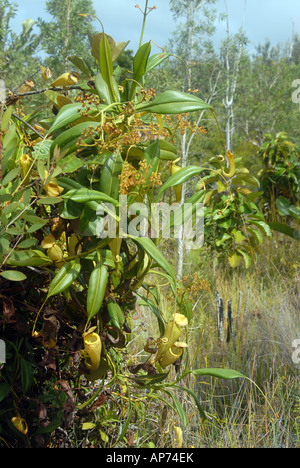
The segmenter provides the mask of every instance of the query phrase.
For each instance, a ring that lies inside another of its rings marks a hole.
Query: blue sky
[[[287,41],[292,37],[293,23],[295,32],[300,33],[300,0],[247,0],[247,11],[245,21],[245,29],[250,42],[250,48],[267,39],[273,44]],[[144,6],[144,0],[93,0],[94,6],[98,16],[104,24],[106,33],[114,37],[117,42],[130,39],[129,48],[136,50],[139,40],[142,17],[141,13],[135,6],[138,2]],[[149,6],[157,5],[157,9],[149,15],[144,37],[145,41],[151,39],[160,46],[166,45],[172,33],[177,28],[169,8],[169,0],[150,0]],[[39,17],[48,18],[45,8],[46,0],[14,0],[19,6],[18,14],[11,24],[15,30],[20,29],[22,21],[30,17],[35,20]],[[245,0],[227,0],[229,9],[230,27],[232,33],[237,32],[241,25]],[[216,44],[225,37],[226,32],[224,23],[217,23]],[[218,12],[225,11],[224,0],[218,0],[216,4]]]

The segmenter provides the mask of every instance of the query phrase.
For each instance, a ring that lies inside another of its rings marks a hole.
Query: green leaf
[[[136,108],[136,112],[149,112],[159,114],[176,114],[200,111],[207,110],[213,110],[213,108],[209,105],[199,98],[193,95],[176,91],[165,91],[156,98],[151,102],[141,105]]]
[[[289,200],[282,196],[281,196],[276,199],[276,204],[278,211],[281,216],[289,216],[290,214],[289,210],[290,204]]]
[[[162,196],[163,192],[169,188],[179,185],[185,182],[195,175],[197,175],[202,172],[205,168],[200,167],[196,166],[188,166],[184,168],[183,168],[170,177],[169,178],[163,185],[158,192],[157,197],[158,199]]]
[[[113,65],[112,54],[110,46],[107,37],[105,33],[101,34],[99,49],[99,57],[100,71],[102,76],[108,87],[112,100],[116,102],[116,96],[113,84]]]
[[[229,262],[232,268],[233,268],[237,267],[241,259],[241,256],[239,255],[235,252],[233,255],[228,257]]]
[[[173,144],[165,140],[161,140],[159,141],[160,147],[160,154],[159,158],[162,160],[174,161],[174,160],[178,158],[178,154],[177,149]]]
[[[266,236],[271,237],[272,237],[272,232],[270,227],[266,222],[259,220],[254,220],[251,218],[250,220],[249,218],[249,223],[250,223],[258,227]]]
[[[71,55],[73,56],[68,56],[68,60],[72,63],[84,74],[88,77],[90,77],[91,73],[91,72],[87,63],[80,57],[76,55]]]
[[[106,105],[108,105],[112,103],[113,102],[107,84],[101,74],[100,73],[96,76],[95,81],[95,85],[98,96],[103,100]]]
[[[168,391],[165,390],[165,394],[166,392],[172,399],[174,403],[175,407],[176,410],[181,420],[183,428],[184,429],[187,427],[188,423],[188,419],[187,415],[178,399],[173,394],[172,392]]]
[[[175,388],[179,390],[184,391],[190,395],[191,395],[194,400],[196,405],[203,420],[207,419],[205,413],[197,396],[196,395],[190,388],[182,387],[178,385],[173,385],[173,388]]]
[[[42,266],[53,262],[42,252],[38,250],[29,250],[27,251],[14,251],[10,256],[7,262],[8,265],[17,266]]]
[[[263,236],[261,232],[261,231],[255,229],[249,228],[251,227],[246,227],[248,232],[255,238],[258,244],[261,244],[263,241]]]
[[[151,42],[149,41],[141,46],[138,50],[134,58],[133,65],[133,79],[139,82],[139,80],[143,77],[145,73],[149,55],[151,51]]]
[[[153,260],[167,273],[171,276],[174,281],[175,279],[175,274],[172,267],[158,248],[150,238],[141,237],[137,237],[127,236],[130,237],[144,249]]]
[[[120,330],[125,321],[124,315],[122,310],[121,310],[120,306],[111,299],[111,300],[108,301],[107,307],[110,320],[109,323],[112,326]]]
[[[91,422],[86,422],[84,423],[83,423],[81,428],[83,431],[88,430],[90,430],[96,427],[96,424]]]
[[[119,193],[120,181],[119,177],[121,174],[123,165],[123,161],[120,152],[110,154],[106,160],[101,173],[100,184],[99,186],[100,192],[104,193],[117,200],[119,199]]]
[[[58,113],[55,120],[53,124],[49,129],[49,133],[53,133],[55,131],[59,129],[67,126],[73,123],[81,118],[80,112],[78,111],[82,110],[82,104],[76,103],[71,103],[73,104],[68,104],[62,107]]]
[[[57,168],[55,169],[60,172],[59,173],[63,172],[64,173],[73,173],[79,169],[84,166],[84,162],[73,154],[69,154],[71,155],[66,156],[57,164]],[[55,177],[54,175],[53,173],[53,177]]]
[[[164,53],[158,53],[153,55],[148,59],[146,68],[145,73],[147,73],[158,66],[159,65],[165,60],[172,55],[166,52],[162,52]]]
[[[82,122],[61,133],[53,142],[50,149],[50,155],[52,158],[55,148],[58,147],[61,153],[63,152],[65,156],[77,150],[77,146],[78,138],[82,137],[83,131],[89,129],[93,129],[99,125],[99,122],[91,121],[87,122]],[[88,141],[92,138],[87,138],[86,141]]]
[[[249,268],[250,267],[252,263],[252,259],[251,255],[250,255],[246,252],[244,250],[238,249],[237,251],[241,254],[244,260],[245,266],[247,268]]]
[[[245,237],[244,233],[243,232],[239,230],[233,229],[232,232],[233,235],[236,243],[240,243],[244,241]]]
[[[27,361],[23,358],[21,357],[20,363],[21,375],[21,379],[22,389],[25,395],[28,392],[32,385],[33,381],[33,368],[31,362]]]
[[[269,225],[270,229],[284,234],[296,240],[300,240],[300,234],[298,230],[292,227],[282,223],[276,222],[270,222]]]
[[[1,123],[1,127],[0,127],[2,131],[8,128],[9,122],[11,118],[13,107],[14,106],[8,106],[2,117]]]
[[[86,188],[81,188],[83,189],[76,189],[68,191],[66,194],[62,195],[62,198],[66,199],[70,199],[74,202],[79,203],[85,203],[89,201],[102,201],[110,203],[117,207],[118,203],[114,198],[113,198],[106,194],[99,191],[94,190],[90,190]]]
[[[9,384],[4,382],[5,383],[0,383],[0,402],[3,401],[10,392],[10,386]]]
[[[74,260],[67,263],[61,268],[52,281],[49,287],[47,298],[57,295],[61,293],[69,287],[75,280],[79,274],[81,270],[81,266],[79,258]]]
[[[146,42],[148,43],[143,44],[138,50],[134,58],[133,63],[133,81],[131,87],[129,99],[131,100],[134,98],[135,92],[139,82],[146,72],[147,63],[149,55],[150,55],[151,47],[151,42]]]
[[[41,229],[46,223],[47,225],[48,221],[48,220],[43,219],[38,217],[38,216],[31,214],[29,214],[25,212],[25,213],[22,214],[22,219],[23,217],[25,221],[31,224],[39,225]]]
[[[128,411],[128,412],[124,425],[120,427],[120,433],[118,437],[117,442],[118,444],[125,436],[127,431],[131,420],[133,407],[132,408],[130,396],[129,398]]]
[[[108,279],[108,273],[106,267],[103,265],[96,267],[93,271],[90,277],[89,281],[87,297],[87,310],[88,320],[90,320],[98,313],[100,309],[105,295]]]
[[[246,376],[235,370],[231,369],[212,368],[208,368],[206,369],[200,369],[192,370],[191,373],[197,376],[210,376],[219,378],[227,380],[230,380],[238,378],[246,378]]]
[[[159,383],[165,380],[169,374],[169,372],[165,373],[159,373],[153,376],[146,374],[148,375],[139,375],[136,377],[130,377],[130,380],[132,380],[142,386],[151,386],[155,384]]]
[[[59,211],[60,216],[64,219],[76,219],[80,217],[83,211],[84,207],[84,205],[74,201],[68,198],[67,198],[63,200],[63,203]]]
[[[158,323],[161,338],[164,334],[165,330],[165,324],[160,312],[152,300],[146,298],[145,296],[141,295],[137,292],[136,293],[137,295],[142,298],[142,299],[143,300],[138,302],[139,305],[149,307],[155,316],[156,316]]]
[[[44,140],[39,143],[36,144],[33,149],[32,154],[33,159],[38,159],[36,160],[40,161],[48,159],[51,146],[52,142],[51,140]],[[43,178],[45,177],[40,177]]]
[[[59,197],[42,197],[37,201],[37,205],[53,205],[58,204],[63,201],[63,199]]]
[[[6,279],[12,281],[17,281],[15,282],[23,281],[28,278],[27,277],[27,276],[21,272],[13,270],[7,270],[1,273],[0,274],[1,276]]]
[[[18,167],[13,169],[2,179],[1,184],[4,188],[6,186],[18,176],[20,176],[20,167]]]

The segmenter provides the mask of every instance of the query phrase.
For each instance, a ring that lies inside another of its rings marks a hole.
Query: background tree
[[[19,35],[11,30],[10,23],[17,13],[17,4],[4,0],[0,0],[0,78],[5,80],[6,86],[8,89],[12,90],[30,76],[37,69],[37,63],[36,52],[38,44],[38,36],[33,32],[34,22],[31,18],[22,22],[22,31]]]
[[[75,54],[90,61],[90,57],[89,50],[90,50],[89,35],[93,32],[91,16],[84,17],[80,17],[79,14],[84,14],[95,15],[95,11],[91,0],[48,0],[46,3],[46,11],[52,15],[52,20],[48,22],[39,17],[38,24],[40,29],[41,39],[41,47],[46,55],[45,61],[45,65],[49,66],[54,75],[70,70],[70,64],[67,57]]]

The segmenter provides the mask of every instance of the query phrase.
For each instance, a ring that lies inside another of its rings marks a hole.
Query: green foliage
[[[197,187],[204,194],[205,214],[205,234],[206,244],[221,258],[227,258],[232,268],[236,268],[242,261],[246,269],[257,260],[260,250],[267,238],[272,236],[271,230],[267,223],[256,202],[263,192],[258,192],[259,182],[245,167],[238,167],[238,159],[234,161],[236,166],[230,178],[223,167],[223,156],[210,160],[215,169],[201,179]],[[233,160],[231,155],[231,165]]]
[[[191,304],[180,299],[174,269],[159,248],[160,238],[141,237],[135,204],[143,202],[145,207],[160,201],[167,191],[200,174],[204,169],[196,166],[187,167],[165,181],[161,180],[169,161],[176,159],[176,148],[173,144],[176,130],[164,116],[213,109],[196,96],[175,91],[166,91],[158,95],[142,86],[145,74],[161,63],[156,54],[151,56],[151,43],[143,44],[132,59],[133,78],[119,82],[114,63],[126,44],[119,45],[103,32],[94,36],[92,50],[97,66],[91,70],[96,85],[82,83],[82,90],[63,102],[65,90],[55,96],[61,107],[56,117],[45,119],[36,112],[19,121],[7,108],[4,114],[1,129],[1,228],[0,232],[1,296],[3,303],[3,336],[8,345],[7,364],[0,369],[4,384],[1,389],[1,438],[8,444],[31,447],[39,444],[40,437],[46,445],[58,426],[63,425],[67,430],[72,424],[76,413],[94,404],[105,386],[117,395],[123,410],[118,416],[112,399],[112,411],[102,410],[102,422],[94,442],[106,447],[124,443],[134,411],[139,416],[145,409],[142,402],[150,390],[153,401],[163,399],[179,416],[184,427],[188,417],[173,391],[180,380],[191,372],[187,344],[178,341],[192,316]],[[148,336],[144,345],[151,357],[141,362],[130,350],[132,314],[139,310],[138,299],[143,300],[158,322],[161,337]],[[168,282],[176,308],[171,319],[162,315],[160,301],[155,295],[149,300],[151,285],[146,283],[149,269],[163,276]],[[122,206],[120,195],[127,195],[128,210],[125,214],[125,224],[135,228],[125,233],[121,230]],[[241,376],[231,371],[209,370],[209,375],[225,378]],[[171,366],[184,354],[184,364],[176,378],[172,377]],[[186,389],[203,417],[203,411],[196,395]],[[73,55],[71,60],[84,70],[86,61]],[[78,431],[98,426],[97,422],[85,421]],[[17,282],[19,287],[13,300],[9,299],[11,287]],[[95,379],[99,381],[99,387],[88,394]],[[44,97],[53,101],[53,96],[46,92]],[[147,214],[147,220],[151,229],[152,218]],[[39,412],[32,409],[38,400]],[[39,133],[32,125],[39,125]]]
[[[262,189],[264,191],[263,198],[263,203],[268,203],[269,209],[271,209],[278,198],[283,197],[290,201],[293,205],[299,201],[299,184],[300,176],[299,149],[295,144],[288,140],[288,135],[283,132],[274,136],[270,134],[265,135],[265,141],[258,151],[258,154],[262,160],[264,166],[259,175],[260,177]]]

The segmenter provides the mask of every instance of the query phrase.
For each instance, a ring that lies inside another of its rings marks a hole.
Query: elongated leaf
[[[18,167],[13,169],[2,179],[1,184],[4,187],[10,183],[13,180],[20,175],[20,168]]]
[[[271,237],[272,237],[272,232],[270,226],[264,221],[258,220],[254,220],[250,219],[251,223],[252,224],[258,227],[266,236]]]
[[[21,375],[21,379],[22,389],[25,395],[27,393],[31,386],[33,382],[33,368],[31,362],[28,361],[21,357],[20,363]]]
[[[81,266],[79,258],[69,262],[64,265],[59,271],[52,281],[49,287],[47,298],[49,298],[53,296],[61,293],[69,287],[77,277],[81,270]]]
[[[200,369],[192,370],[191,373],[197,376],[210,376],[227,380],[230,380],[238,378],[246,378],[246,376],[235,370],[231,369],[212,368],[209,368],[205,369]]]
[[[110,320],[109,322],[111,325],[119,330],[121,330],[121,328],[125,321],[123,312],[118,304],[113,301],[114,300],[109,300],[107,307]]]
[[[149,112],[159,114],[176,114],[199,111],[208,110],[213,110],[213,108],[209,105],[199,98],[193,95],[176,91],[165,91],[156,98],[151,102],[141,105],[137,107],[136,112]]]
[[[106,105],[108,105],[112,103],[112,97],[109,91],[108,85],[107,84],[101,74],[100,72],[96,77],[95,80],[95,85],[98,96],[103,100]]]
[[[245,266],[247,268],[249,268],[250,267],[252,263],[252,259],[251,255],[250,255],[246,252],[244,250],[238,249],[237,251],[242,255],[244,260]]]
[[[169,188],[179,185],[185,182],[191,178],[192,177],[201,173],[204,169],[204,168],[196,166],[188,166],[180,170],[170,177],[163,185],[158,192],[157,197],[159,200],[163,193],[163,192]]]
[[[289,210],[290,204],[289,200],[282,196],[281,196],[276,199],[276,204],[278,211],[281,216],[289,216],[290,214]]]
[[[88,122],[82,122],[65,131],[58,136],[53,142],[50,149],[50,155],[53,156],[54,151],[57,146],[62,153],[63,151],[65,156],[73,152],[77,149],[77,145],[78,139],[83,134],[84,130],[89,129],[87,128],[93,129],[99,125],[99,122],[90,121]]]
[[[104,297],[108,280],[108,273],[106,267],[102,265],[95,268],[90,277],[89,282],[87,298],[87,311],[88,319],[91,320],[99,311],[101,307]]]
[[[121,175],[123,164],[123,160],[119,152],[115,153],[112,153],[107,159],[102,170],[101,175],[99,188],[102,193],[104,193],[117,200],[119,199],[119,193],[120,181],[119,176]]]
[[[175,388],[179,390],[184,391],[190,395],[191,395],[194,400],[196,405],[203,420],[207,419],[206,418],[206,416],[201,404],[198,398],[194,392],[190,389],[186,387],[182,387],[178,385],[174,385],[173,388]]]
[[[106,194],[99,191],[94,190],[90,190],[86,188],[81,188],[83,189],[76,189],[68,191],[66,194],[62,195],[62,198],[66,199],[70,199],[74,202],[79,203],[84,203],[90,201],[102,201],[106,202],[111,203],[115,206],[118,206],[118,202],[113,198]]]
[[[133,79],[139,82],[139,81],[145,73],[148,59],[151,49],[151,42],[147,42],[140,47],[136,54],[134,58],[133,65]]]
[[[116,97],[114,88],[113,83],[113,65],[112,54],[110,46],[107,38],[105,33],[103,33],[100,38],[99,51],[99,57],[100,71],[102,76],[108,87],[112,100],[112,101],[116,101]]]
[[[165,391],[172,399],[174,403],[175,407],[176,410],[182,422],[183,428],[184,429],[187,427],[188,423],[188,419],[187,415],[178,399],[173,394],[171,391],[166,391],[165,389]]]
[[[284,234],[294,239],[299,240],[300,240],[300,234],[298,230],[292,227],[282,223],[276,222],[270,222],[269,225],[269,227],[273,230]]]
[[[6,279],[12,281],[17,281],[15,282],[23,281],[28,278],[26,276],[26,275],[21,272],[13,270],[7,270],[1,273],[0,274],[1,276]]]
[[[80,118],[81,117],[79,111],[80,110],[82,109],[82,105],[78,103],[71,103],[73,104],[68,104],[62,107],[63,108],[59,111],[53,124],[49,129],[49,133],[53,133],[53,132],[74,122]]]
[[[10,385],[7,383],[4,382],[0,383],[0,402],[6,398],[6,397],[10,392]]]
[[[130,99],[133,99],[137,88],[138,84],[144,75],[146,71],[147,64],[148,58],[150,54],[151,48],[151,42],[147,42],[140,47],[136,54],[134,58],[133,65],[133,80],[130,91]]]
[[[7,262],[8,265],[17,266],[42,266],[53,262],[42,252],[38,250],[29,250],[27,251],[14,251],[9,258]]]
[[[177,149],[173,144],[165,140],[160,140],[160,156],[159,156],[161,160],[167,160],[171,161],[176,159],[178,158],[178,154]]]
[[[138,243],[159,266],[175,280],[175,274],[172,267],[158,248],[150,238],[140,237],[136,237],[134,238],[132,237],[133,240]]]
[[[130,377],[130,380],[132,380],[142,386],[151,386],[155,384],[159,383],[166,379],[169,374],[169,372],[165,373],[160,373],[153,376],[146,374],[148,375],[139,375],[135,377]]]
[[[117,443],[121,441],[122,441],[125,436],[129,426],[131,420],[133,407],[132,408],[131,400],[129,397],[128,404],[128,412],[124,425],[120,427],[120,433],[118,438]]]
[[[84,74],[88,77],[91,75],[91,72],[87,63],[80,57],[76,55],[73,55],[68,57],[68,60],[72,63]]]
[[[147,73],[158,66],[159,65],[171,55],[163,51],[163,53],[158,53],[153,55],[148,59],[146,68],[145,73]]]
[[[162,318],[159,310],[156,306],[152,300],[146,298],[145,296],[141,295],[137,292],[136,293],[137,295],[142,298],[142,301],[139,301],[139,305],[149,307],[156,317],[157,318],[160,334],[161,338],[164,334],[165,330],[165,324],[163,318]]]

